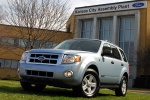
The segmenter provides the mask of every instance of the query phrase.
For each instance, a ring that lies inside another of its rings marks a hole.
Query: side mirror
[[[104,52],[100,55],[105,56],[111,56],[112,54],[112,50],[109,48],[104,48],[103,51]]]

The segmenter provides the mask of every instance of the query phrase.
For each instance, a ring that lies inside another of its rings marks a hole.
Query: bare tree
[[[1,24],[4,19],[5,15],[5,14],[2,6],[0,6],[0,22]]]
[[[36,41],[40,41],[38,43],[38,47],[40,48],[46,43],[52,39],[53,37],[57,35],[57,32],[64,30],[65,27],[64,27],[68,18],[68,8],[69,10],[68,0],[62,2],[62,0],[8,0],[8,4],[7,11],[8,15],[5,21],[11,25],[18,26],[20,27],[16,29],[16,30],[19,35],[20,38],[23,39],[23,44],[24,42],[25,47],[21,49],[27,50],[25,49],[32,49],[33,47],[36,43]]]
[[[150,47],[149,47],[147,48],[146,48],[143,50],[138,51],[137,54],[137,58],[138,56],[137,60],[138,72],[140,75],[139,79],[142,79],[140,81],[136,83],[137,85],[142,83],[143,85],[144,83],[143,87],[147,87],[150,88],[149,83],[150,83],[149,79],[150,81],[150,60],[149,62],[150,58]]]

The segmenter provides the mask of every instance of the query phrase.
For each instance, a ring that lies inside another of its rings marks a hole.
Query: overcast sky
[[[103,4],[116,2],[129,1],[133,1],[131,0],[70,0],[71,8],[71,13],[73,11],[75,7],[79,7],[86,6],[94,5]],[[7,4],[7,0],[0,0],[0,5],[4,5]],[[66,0],[61,0],[64,1]]]

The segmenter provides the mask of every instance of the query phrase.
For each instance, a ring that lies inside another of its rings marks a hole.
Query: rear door
[[[112,55],[113,61],[111,75],[113,78],[113,83],[117,83],[119,79],[121,72],[124,66],[124,64],[121,58],[121,56],[119,52],[117,47],[112,45],[111,44],[112,51]]]

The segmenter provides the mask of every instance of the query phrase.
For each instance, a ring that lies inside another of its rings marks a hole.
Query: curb
[[[128,92],[136,93],[145,94],[150,94],[150,90],[148,89],[129,89]]]

